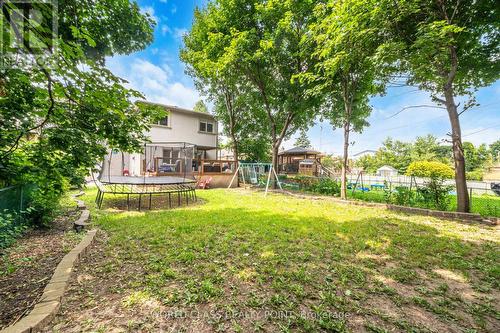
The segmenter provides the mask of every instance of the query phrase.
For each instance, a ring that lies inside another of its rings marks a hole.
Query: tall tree
[[[295,144],[296,147],[306,148],[310,148],[311,147],[311,143],[309,139],[305,130],[303,129],[301,129],[299,133],[299,135],[296,139]]]
[[[312,44],[309,35],[309,27],[313,5],[313,1],[284,1],[272,0],[268,1],[238,0],[218,0],[211,3],[197,15],[191,32],[197,31],[197,20],[210,22],[204,38],[211,43],[210,56],[214,61],[232,69],[230,77],[241,82],[245,93],[256,97],[251,99],[255,103],[250,110],[257,113],[257,118],[263,111],[267,119],[263,124],[267,127],[265,132],[270,133],[273,166],[277,168],[278,152],[283,140],[295,132],[297,128],[313,120],[317,98],[306,94],[306,83],[295,79],[297,75],[307,71],[311,65]],[[199,61],[195,59],[192,63]]]
[[[181,60],[185,62],[187,66],[186,72],[194,78],[196,87],[214,103],[214,111],[217,118],[223,124],[223,132],[230,140],[230,144],[236,162],[240,157],[240,143],[248,134],[247,130],[252,130],[258,131],[259,127],[251,126],[251,124],[262,124],[262,119],[259,119],[259,113],[255,111],[252,118],[248,114],[253,107],[252,91],[248,88],[247,81],[239,79],[241,75],[236,66],[234,54],[227,52],[231,42],[231,36],[232,16],[222,10],[218,4],[211,2],[203,10],[195,9],[194,20],[190,31],[184,38],[184,46],[180,53]]]
[[[330,1],[326,4],[320,3],[315,10],[317,21],[312,30],[317,46],[314,54],[319,60],[312,75],[306,74],[304,77],[315,82],[312,92],[324,96],[324,114],[330,121],[334,128],[342,128],[344,133],[343,164],[341,175],[341,198],[346,199],[347,195],[346,177],[348,166],[348,151],[351,131],[360,132],[368,124],[366,120],[372,110],[368,102],[369,96],[381,91],[383,87],[383,80],[378,76],[379,70],[376,59],[378,46],[382,43],[376,26],[377,22],[378,10],[374,3],[356,0],[345,1]]]
[[[500,139],[494,142],[495,143],[490,144],[490,150],[493,160],[498,162],[499,160],[500,162]]]
[[[148,15],[142,13],[135,2],[97,0],[90,5],[71,0],[60,3],[56,18],[52,2],[34,2],[30,4],[36,12],[40,13],[36,22],[34,17],[19,15],[22,4],[13,2],[2,2],[1,11],[3,33],[0,75],[0,178],[7,183],[33,182],[38,185],[39,198],[49,198],[62,192],[64,179],[81,173],[81,169],[95,166],[97,161],[107,152],[102,143],[128,151],[140,148],[147,127],[148,112],[144,109],[137,109],[131,101],[141,96],[139,92],[125,88],[123,80],[113,75],[104,65],[104,57],[116,54],[126,54],[143,48],[152,41],[154,22]],[[15,49],[5,51],[9,41],[16,45]],[[57,19],[58,29],[53,31],[52,19]]]
[[[466,169],[459,116],[476,104],[473,95],[477,88],[488,85],[497,80],[500,75],[500,39],[498,2],[494,0],[442,0],[430,1],[424,0],[396,1],[388,0],[381,3],[382,12],[380,16],[386,18],[386,24],[390,38],[386,49],[399,56],[397,63],[403,73],[409,75],[409,83],[429,92],[436,103],[446,108],[451,126],[451,133],[457,194],[457,211],[468,212],[470,208],[465,171]],[[456,96],[469,96],[469,100],[462,105],[456,102]]]
[[[206,105],[203,101],[204,100],[198,100],[195,104],[193,108],[193,111],[203,113],[209,113],[208,109]]]

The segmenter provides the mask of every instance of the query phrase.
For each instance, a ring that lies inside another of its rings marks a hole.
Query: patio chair
[[[209,178],[200,179],[197,184],[197,188],[202,189],[207,189],[211,187],[209,187],[211,180],[212,182],[212,177],[207,177]]]

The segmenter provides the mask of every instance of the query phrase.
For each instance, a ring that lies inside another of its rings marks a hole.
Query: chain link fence
[[[18,185],[2,188],[0,190],[0,250],[12,243],[16,236],[25,229],[28,222],[25,218],[25,212],[29,209],[31,202],[31,194],[36,187],[33,185]]]
[[[362,200],[380,202],[385,202],[387,197],[387,191],[398,191],[398,188],[404,188],[414,192],[416,200],[412,203],[400,204],[425,208],[433,208],[431,207],[426,207],[424,200],[419,200],[419,193],[418,189],[425,187],[426,179],[401,175],[397,176],[353,175],[349,175],[348,180],[351,190],[350,195],[354,198]],[[468,181],[467,186],[469,194],[471,212],[480,214],[486,216],[500,217],[500,196],[492,190],[491,182],[472,181]],[[449,180],[444,183],[450,188],[448,193],[449,203],[446,207],[447,211],[456,211],[456,188],[453,180]]]
[[[446,181],[446,201],[437,208],[432,199],[423,195],[427,180],[420,178],[405,176],[401,176],[348,175],[348,187],[347,196],[351,199],[382,203],[390,203],[407,206],[450,211],[456,211],[456,189],[453,180]],[[471,213],[478,213],[483,216],[500,217],[500,196],[491,189],[491,182],[483,182],[472,181],[467,182],[471,208]],[[285,188],[290,190],[311,191],[329,195],[338,195],[340,187],[340,177],[326,177],[322,178],[298,176],[283,180]],[[331,183],[336,181],[336,185]]]

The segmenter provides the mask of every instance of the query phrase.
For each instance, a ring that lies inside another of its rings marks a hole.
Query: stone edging
[[[415,207],[411,207],[389,204],[370,202],[347,200],[343,200],[335,197],[317,196],[304,194],[300,194],[287,191],[279,191],[273,190],[273,192],[280,193],[284,193],[288,195],[301,198],[305,198],[317,200],[328,200],[344,204],[384,208],[395,211],[407,213],[431,216],[441,218],[452,219],[467,222],[476,222],[488,225],[500,225],[500,218],[492,217],[485,218],[479,214],[473,213],[450,212],[444,211],[440,211]]]
[[[29,333],[38,332],[54,318],[60,307],[63,295],[69,284],[69,280],[74,267],[81,256],[85,254],[90,245],[93,243],[97,230],[89,230],[82,241],[68,253],[63,258],[57,266],[51,279],[45,288],[42,295],[31,312],[16,323],[0,331],[0,333]],[[78,207],[83,210],[81,216],[78,221],[85,217],[85,223],[89,217],[89,212],[83,203],[83,208]]]

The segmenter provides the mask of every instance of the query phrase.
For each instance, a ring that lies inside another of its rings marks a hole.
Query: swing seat
[[[250,179],[250,183],[253,184],[257,184],[258,182],[257,178],[255,177],[251,177]]]

